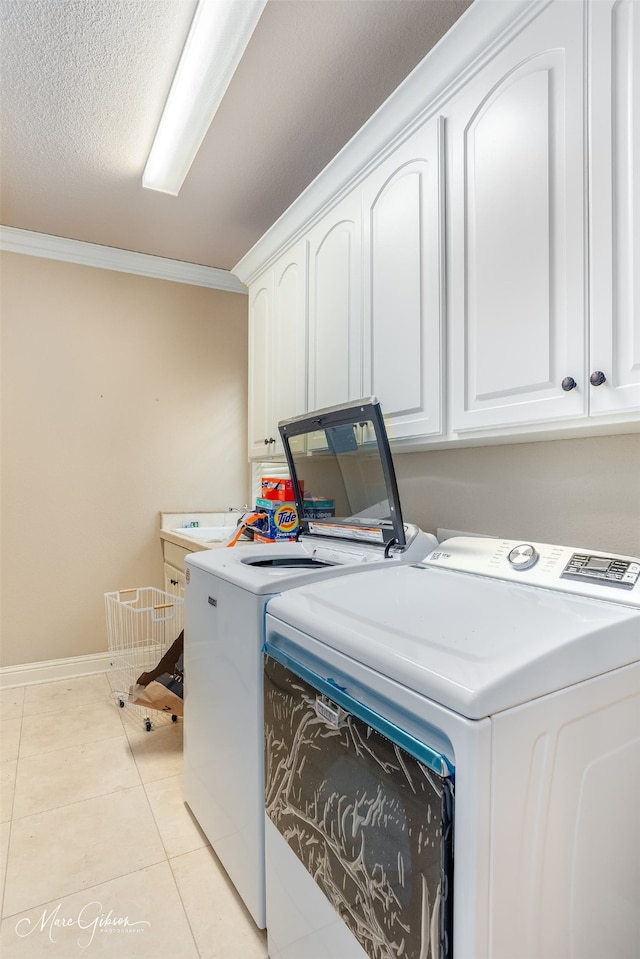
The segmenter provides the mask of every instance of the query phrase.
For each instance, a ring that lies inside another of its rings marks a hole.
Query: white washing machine
[[[438,544],[436,538],[403,521],[390,451],[379,405],[374,397],[349,405],[323,410],[279,424],[294,486],[301,529],[298,541],[194,553],[186,559],[185,624],[184,798],[204,831],[258,926],[265,926],[262,671],[265,603],[271,596],[307,582],[345,576],[363,568],[392,567],[422,559]],[[305,495],[335,502],[335,516],[320,518],[305,515],[300,483],[305,483]]]
[[[269,959],[635,959],[640,955],[640,560],[585,550],[463,537],[443,542],[424,562],[306,586],[271,599],[267,609],[265,655],[265,766],[267,926]]]

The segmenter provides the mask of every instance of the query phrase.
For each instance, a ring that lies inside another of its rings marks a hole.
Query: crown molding
[[[233,272],[248,286],[255,279],[366,177],[369,172],[433,115],[501,49],[549,4],[552,0],[476,0],[328,165],[233,268]]]
[[[246,294],[248,289],[233,273],[220,269],[61,237],[24,230],[2,225],[0,229],[0,249],[7,251],[105,269],[231,292]]]

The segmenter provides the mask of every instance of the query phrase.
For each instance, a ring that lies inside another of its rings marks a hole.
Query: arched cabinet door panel
[[[248,371],[249,393],[248,422],[248,444],[250,457],[266,457],[272,452],[267,441],[272,435],[272,390],[270,371],[273,359],[273,273],[270,269],[253,285],[249,293],[249,367]]]
[[[307,245],[304,239],[281,256],[274,265],[252,284],[249,293],[249,377],[248,456],[254,459],[267,459],[283,453],[278,430],[278,421],[306,412],[307,327]]]
[[[308,410],[318,409],[360,398],[366,391],[363,381],[362,358],[362,285],[361,256],[362,252],[361,197],[359,192],[354,192],[338,203],[309,233],[309,379]]]
[[[443,146],[443,121],[438,116],[422,127],[396,149],[365,181],[363,193],[364,255],[364,369],[370,392],[380,398],[390,436],[398,439],[439,434],[442,430],[442,369],[443,277],[443,190],[441,153]]]
[[[451,158],[449,305],[451,429],[461,431],[583,416],[588,408],[585,352],[586,300],[583,118],[585,94],[582,3],[559,3],[546,8],[457,95],[448,108],[449,154]],[[566,388],[571,377],[576,386]]]
[[[307,241],[301,241],[277,262],[274,272],[274,356],[272,385],[274,402],[274,434],[276,441],[275,451],[279,454],[283,452],[277,425],[280,420],[306,413],[307,382]]]

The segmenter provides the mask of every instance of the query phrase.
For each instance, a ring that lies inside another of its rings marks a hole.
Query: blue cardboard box
[[[321,498],[322,497],[304,497],[304,517],[308,519],[323,519],[330,518],[335,516],[335,501]]]

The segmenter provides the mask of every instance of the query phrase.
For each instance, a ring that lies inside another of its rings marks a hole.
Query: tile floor
[[[146,732],[131,709],[120,709],[112,699],[106,674],[0,691],[1,767],[0,816],[0,953],[4,959],[53,959],[123,957],[136,959],[266,959],[266,934],[258,931],[203,835],[182,801],[182,722],[165,724]]]

